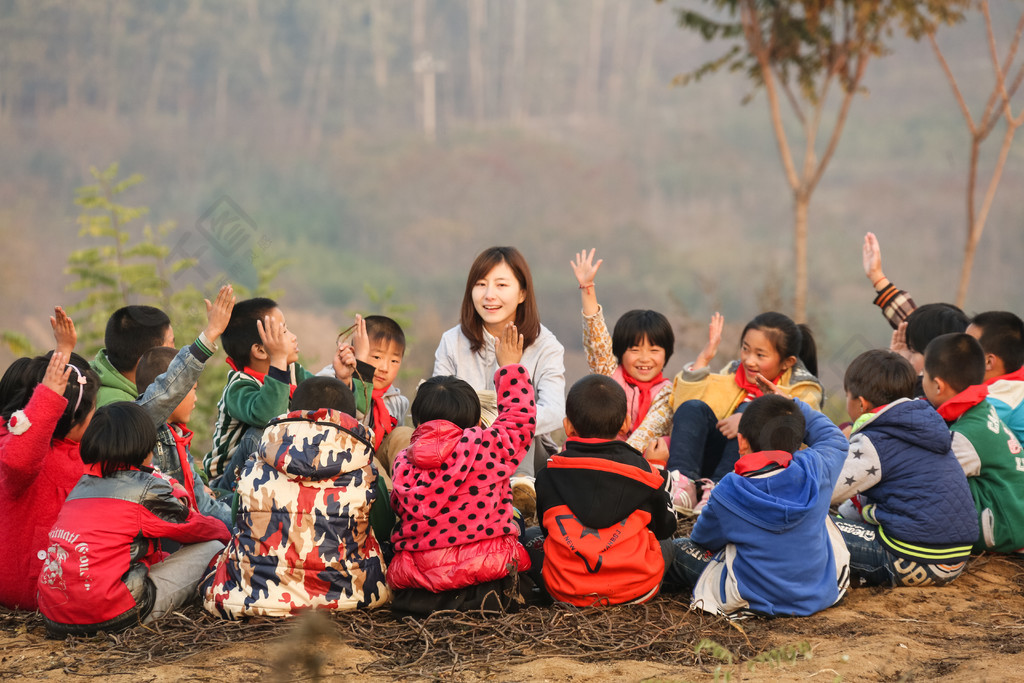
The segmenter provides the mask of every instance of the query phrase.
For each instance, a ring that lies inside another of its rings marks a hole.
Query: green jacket
[[[97,408],[117,401],[135,401],[138,397],[138,392],[135,384],[126,378],[112,366],[106,354],[105,349],[101,349],[90,364],[93,370],[99,375],[100,385],[97,396]]]
[[[974,552],[988,551],[1012,552],[1024,547],[1024,454],[1017,439],[999,418],[993,406],[985,400],[967,410],[950,425],[953,436],[953,450],[965,471],[979,517],[981,534],[974,546]]]

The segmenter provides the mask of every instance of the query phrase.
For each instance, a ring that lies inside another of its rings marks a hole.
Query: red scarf
[[[1017,381],[1024,381],[1024,367],[1023,367],[1014,372],[990,379],[984,382],[985,385],[990,385],[995,382],[1000,380]]]
[[[194,433],[188,429],[183,422],[168,426],[174,439],[182,471],[180,484],[184,487],[188,494],[189,507],[198,510],[194,488],[194,478],[191,465],[191,458],[189,449]],[[180,435],[174,427],[176,426],[181,431]]]
[[[938,405],[937,411],[948,424],[955,421],[971,408],[979,404],[985,400],[988,394],[988,386],[983,384],[971,386],[951,398],[939,406]]]
[[[749,382],[746,376],[746,372],[742,363],[737,366],[734,378],[736,384],[748,394],[744,400],[752,400],[763,395],[763,392],[756,382]],[[772,380],[772,384],[777,384],[783,373],[781,373]]]
[[[635,430],[643,421],[649,410],[653,400],[653,387],[665,381],[664,375],[660,372],[656,377],[651,380],[646,382],[638,380],[630,376],[627,372],[623,371],[622,375],[625,382],[630,385],[639,389],[639,400],[637,417],[631,428]]]
[[[738,474],[743,476],[760,471],[772,465],[776,465],[784,468],[789,466],[792,459],[792,454],[784,451],[761,451],[741,456],[734,467],[734,471]]]
[[[371,408],[374,436],[374,446],[375,450],[379,448],[384,436],[392,431],[397,424],[397,420],[389,412],[383,399],[384,395],[391,387],[390,386],[378,390],[374,387],[371,398],[372,410]]]
[[[227,358],[226,362],[233,370],[242,372],[258,380],[261,385],[265,383],[265,378],[268,373],[260,373],[247,366],[240,370],[231,358]],[[296,388],[296,384],[289,384],[290,389],[289,394],[289,398],[293,395]]]

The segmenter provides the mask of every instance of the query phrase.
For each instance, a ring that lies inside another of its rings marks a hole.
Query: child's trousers
[[[717,427],[718,419],[710,407],[702,401],[697,399],[683,402],[674,412],[667,469],[679,471],[691,480],[709,478],[716,483],[733,470],[739,456],[737,440],[726,438]],[[742,403],[737,412],[741,411],[746,405]]]
[[[212,559],[222,551],[225,546],[220,541],[213,540],[200,543],[186,545],[162,561],[150,566],[148,577],[156,587],[156,593],[153,609],[142,623],[148,623],[186,605],[197,597],[197,586],[206,573]]]
[[[948,564],[934,564],[917,562],[891,554],[878,539],[878,528],[872,524],[837,518],[833,519],[841,532],[850,554],[851,584],[861,586],[876,585],[896,587],[909,586],[941,586],[949,583],[961,574],[966,565],[966,561]]]

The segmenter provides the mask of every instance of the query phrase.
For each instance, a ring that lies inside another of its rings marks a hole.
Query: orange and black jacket
[[[574,438],[567,441],[563,452],[549,458],[547,466],[538,473],[536,482],[538,516],[545,533],[543,575],[548,592],[557,600],[581,606],[645,601],[656,594],[663,577],[665,566],[659,540],[671,537],[676,527],[663,475],[653,470],[639,452],[623,441]]]

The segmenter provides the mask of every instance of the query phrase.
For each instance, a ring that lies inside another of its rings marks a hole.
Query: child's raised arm
[[[70,374],[72,371],[70,365],[66,365],[67,357],[60,351],[55,351],[52,355],[45,371],[41,384],[50,389],[59,396],[63,397]]]
[[[495,340],[495,356],[499,367],[503,367],[508,365],[517,364],[521,361],[523,353],[524,337],[518,330],[514,323],[509,322],[506,326],[501,336]]]
[[[577,253],[574,260],[570,264],[578,281],[581,294],[583,314],[587,316],[595,315],[599,309],[595,288],[595,280],[596,274],[604,259],[600,259],[594,264],[595,247],[588,252],[584,250]]]
[[[296,346],[296,340],[287,333],[285,325],[279,321],[275,321],[268,315],[262,321],[257,319],[257,330],[264,348],[269,358],[271,366],[287,372],[289,364],[288,360]]]
[[[77,334],[76,329],[72,320],[65,312],[62,307],[56,306],[54,310],[54,315],[50,317],[50,323],[53,330],[56,343],[55,350],[63,354],[64,358],[69,358],[74,349],[77,342]]]
[[[700,353],[690,369],[697,370],[707,367],[716,355],[721,341],[724,324],[724,318],[719,312],[715,312],[712,317],[709,326],[709,334],[708,341]]]

